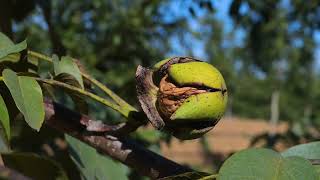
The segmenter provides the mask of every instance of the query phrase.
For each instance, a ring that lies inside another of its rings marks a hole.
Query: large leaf
[[[53,57],[54,69],[54,71],[56,76],[62,73],[66,73],[71,75],[77,80],[81,87],[81,88],[85,87],[83,85],[83,81],[81,73],[77,64],[75,63],[71,57],[67,56],[63,56],[60,61],[59,61],[57,56],[55,54]]]
[[[10,125],[9,114],[5,103],[1,95],[0,96],[0,121],[5,132],[8,140],[9,138],[10,140]]]
[[[233,155],[228,159],[224,163],[219,172],[218,180],[241,180],[245,179],[274,180],[299,180],[303,179],[314,180],[318,180],[318,178],[316,170],[309,161],[303,158],[299,157],[283,157],[278,153],[272,150],[264,149],[248,149],[239,152]]]
[[[60,165],[53,161],[49,159],[41,157],[37,155],[30,153],[7,153],[9,154],[4,153],[6,154],[1,154],[5,166],[14,169],[31,178],[37,180],[63,180],[68,179],[66,174],[63,170]]]
[[[0,61],[5,59],[3,59],[3,58],[11,54],[13,54],[18,53],[27,48],[27,45],[26,40],[23,41],[17,44],[14,44],[7,36],[0,32]],[[19,58],[8,58],[9,60],[15,61]]]
[[[41,88],[37,82],[33,77],[21,76],[17,76],[16,73],[9,69],[5,69],[3,72],[4,81],[10,92],[18,109],[20,110],[29,126],[34,129],[39,130],[44,120],[45,111],[44,110],[43,97]]]
[[[75,162],[82,173],[83,177],[88,180],[94,179],[103,180],[110,180],[117,179],[126,180],[127,178],[126,173],[127,175],[127,168],[123,165],[119,163],[114,161],[111,159],[101,155],[93,148],[70,136],[66,136],[66,140],[67,140],[70,146],[71,156]]]
[[[292,147],[281,153],[283,157],[297,156],[302,157],[308,159],[320,159],[320,141],[316,142],[314,142],[306,144],[303,144]]]

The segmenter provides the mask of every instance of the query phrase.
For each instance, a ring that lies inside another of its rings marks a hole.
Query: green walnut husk
[[[136,73],[138,99],[144,112],[153,126],[158,129],[163,129],[172,133],[172,135],[180,139],[192,139],[199,138],[214,127],[216,123],[220,120],[224,113],[226,108],[228,98],[226,85],[223,77],[219,71],[210,64],[188,57],[174,57],[159,62],[151,69],[146,68],[139,66]]]

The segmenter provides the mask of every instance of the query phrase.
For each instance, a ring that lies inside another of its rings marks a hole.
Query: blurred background
[[[174,160],[203,171],[214,172],[229,155],[236,151],[250,147],[269,147],[280,151],[293,145],[319,139],[320,133],[320,2],[316,0],[305,1],[301,0],[268,0],[264,1],[248,0],[153,0],[86,0],[82,1],[72,0],[0,0],[0,29],[17,42],[27,38],[30,49],[46,54],[68,55],[80,59],[90,73],[99,80],[105,83],[127,101],[138,107],[135,91],[135,70],[138,65],[149,66],[167,57],[178,56],[191,56],[209,62],[218,68],[224,76],[228,87],[229,103],[225,116],[211,132],[202,139],[182,142],[156,131],[149,127],[142,128],[131,136],[145,146]],[[97,104],[90,102],[90,115],[98,119],[115,123],[122,120],[120,115]],[[51,141],[41,139],[40,143],[17,148],[26,151],[38,152],[50,155],[43,144],[51,145]],[[110,160],[104,163],[113,163],[112,167],[120,169],[117,174],[127,174],[132,179],[138,179],[137,174]]]

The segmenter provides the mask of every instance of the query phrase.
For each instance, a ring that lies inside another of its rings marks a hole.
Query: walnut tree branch
[[[103,133],[92,133],[86,130],[86,127],[83,122],[94,121],[87,116],[76,113],[58,104],[46,100],[45,104],[46,114],[45,121],[47,125],[60,131],[68,134],[82,141],[95,148],[99,152],[121,162],[126,165],[134,169],[142,175],[155,179],[192,171],[192,170],[184,166],[178,164],[145,148],[124,136],[124,134],[119,133],[116,135],[110,135]],[[110,126],[110,131],[114,130],[115,126]],[[109,128],[106,124],[105,128]],[[129,131],[133,131],[129,127]]]

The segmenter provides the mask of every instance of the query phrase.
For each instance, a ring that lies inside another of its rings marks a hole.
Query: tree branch
[[[103,154],[111,157],[134,169],[142,175],[147,176],[153,179],[166,177],[169,176],[192,171],[192,170],[184,166],[180,165],[153,152],[146,149],[135,142],[125,137],[126,133],[132,131],[132,127],[125,131],[122,129],[121,133],[114,134],[98,133],[97,132],[93,133],[86,130],[85,122],[94,121],[87,116],[79,114],[51,101],[46,101],[45,104],[46,114],[45,121],[47,125],[60,131],[68,134],[84,142],[93,147],[98,151]],[[126,124],[121,126],[109,126],[111,133],[114,129],[126,127]],[[107,130],[109,125],[105,125]]]

